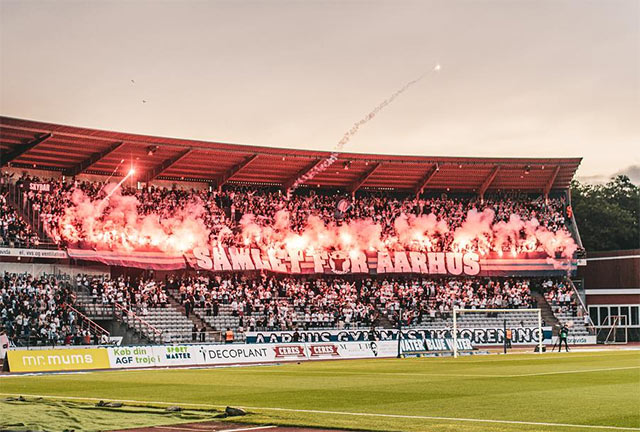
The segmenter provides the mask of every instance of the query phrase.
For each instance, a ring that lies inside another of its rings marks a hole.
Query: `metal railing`
[[[596,327],[589,314],[586,306],[583,301],[582,297],[579,292],[577,288],[571,279],[566,278],[566,282],[567,281],[571,287],[573,291],[575,296],[578,300],[577,306],[582,310],[582,317],[587,316],[589,321],[589,327],[588,329],[591,334],[594,334],[596,330]]]
[[[14,183],[7,185],[9,193],[8,196],[10,204],[15,207],[28,224],[32,227],[33,231],[38,235],[39,245],[29,244],[20,244],[15,246],[21,247],[45,249],[57,249],[58,247],[51,239],[46,230],[39,211],[33,209],[32,203],[26,199],[23,191]]]
[[[110,333],[105,329],[92,320],[76,308],[68,304],[67,308],[75,313],[76,316],[80,323],[81,328],[87,328],[92,333],[98,335],[101,339],[103,336],[110,337]]]
[[[163,342],[163,332],[158,329],[140,317],[130,310],[117,303],[113,303],[113,312],[114,316],[135,330],[148,337],[155,343],[159,343]]]
[[[577,223],[575,216],[575,213],[572,212],[572,215],[570,219],[569,230],[573,236],[576,242],[580,248],[583,248],[583,244],[581,238],[578,228]],[[572,206],[570,188],[565,192],[565,198],[566,196],[564,207],[564,211],[566,215],[567,206]]]

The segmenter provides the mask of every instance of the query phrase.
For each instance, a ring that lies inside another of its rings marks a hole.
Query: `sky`
[[[146,2],[12,1],[0,0],[0,115],[133,133],[280,147],[332,150],[350,127],[406,83],[427,74],[365,125],[345,147],[345,151],[389,154],[479,156],[584,157],[577,178],[598,183],[623,172],[640,184],[640,0],[453,0],[431,1],[178,1]]]

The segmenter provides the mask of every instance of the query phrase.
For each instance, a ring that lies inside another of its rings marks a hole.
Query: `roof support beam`
[[[383,163],[377,163],[372,165],[371,165],[369,169],[358,178],[355,182],[350,185],[347,189],[353,194],[367,181],[382,164]]]
[[[147,172],[145,176],[141,176],[140,178],[147,182],[151,182],[153,180],[159,175],[170,167],[186,157],[192,152],[192,149],[183,149],[180,153],[173,157],[165,160],[159,165],[155,167],[151,170]]]
[[[13,150],[5,155],[0,157],[0,166],[6,165],[24,154],[38,145],[44,142],[52,137],[54,135],[51,133],[36,135],[32,140],[26,143],[17,145]]]
[[[299,171],[293,176],[283,183],[283,191],[288,192],[296,181],[304,175],[311,171],[321,164],[325,159],[316,159]]]
[[[483,182],[478,191],[478,195],[482,198],[487,190],[491,185],[500,170],[500,165],[496,165],[492,170],[485,180]]]
[[[119,148],[125,143],[122,142],[115,142],[103,151],[94,153],[88,158],[73,166],[65,170],[65,175],[74,176],[78,175],[102,159],[109,154],[113,152]]]
[[[551,190],[559,173],[560,169],[560,165],[557,165],[554,169],[551,176],[547,182],[544,189],[544,196],[547,197]]]
[[[254,154],[244,159],[242,162],[241,162],[232,167],[216,179],[216,183],[218,190],[229,180],[236,174],[255,160],[258,156],[258,154]]]
[[[436,163],[429,168],[424,175],[419,181],[414,188],[414,191],[416,195],[422,194],[424,190],[427,185],[439,170],[438,164]]]

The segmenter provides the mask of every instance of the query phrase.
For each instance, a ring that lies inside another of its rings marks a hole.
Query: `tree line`
[[[627,176],[620,175],[603,184],[589,184],[573,181],[571,187],[571,203],[584,248],[588,251],[599,251],[633,249],[640,249],[640,229],[639,225],[640,211],[640,187],[634,185]]]

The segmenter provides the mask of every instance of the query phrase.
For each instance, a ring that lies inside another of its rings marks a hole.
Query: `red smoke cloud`
[[[133,196],[121,196],[121,189],[110,183],[104,190],[110,195],[109,199],[92,200],[83,191],[76,189],[72,195],[73,206],[67,208],[59,223],[59,237],[70,243],[85,242],[97,248],[127,251],[142,250],[158,250],[168,252],[185,252],[197,246],[202,246],[208,244],[209,232],[203,221],[203,216],[206,210],[202,204],[195,201],[178,210],[170,217],[164,217],[158,214],[142,215],[138,213],[139,200]]]
[[[111,184],[104,189],[112,196],[107,200],[92,200],[80,190],[74,190],[72,197],[73,206],[67,208],[59,223],[59,238],[69,243],[84,243],[96,248],[127,251],[160,250],[169,253],[184,253],[198,246],[207,246],[210,236],[221,242],[233,239],[241,241],[247,246],[255,246],[265,249],[285,249],[290,251],[329,250],[340,250],[351,253],[360,250],[410,250],[433,251],[444,248],[459,252],[476,252],[483,255],[493,251],[515,255],[523,252],[544,251],[553,258],[559,254],[569,259],[578,248],[570,234],[564,229],[554,233],[539,225],[536,219],[526,221],[513,214],[508,221],[494,223],[495,213],[490,209],[469,211],[466,218],[459,227],[453,229],[433,214],[419,216],[402,214],[393,222],[395,233],[384,235],[382,226],[369,219],[355,219],[339,225],[333,222],[327,224],[317,216],[310,216],[302,229],[297,232],[291,229],[289,214],[286,210],[277,211],[273,219],[264,221],[252,214],[245,214],[240,221],[240,232],[235,235],[229,227],[218,227],[214,237],[204,222],[205,209],[202,203],[196,200],[177,210],[168,217],[154,213],[145,216],[138,213],[138,199],[133,196],[122,196],[120,189]]]

